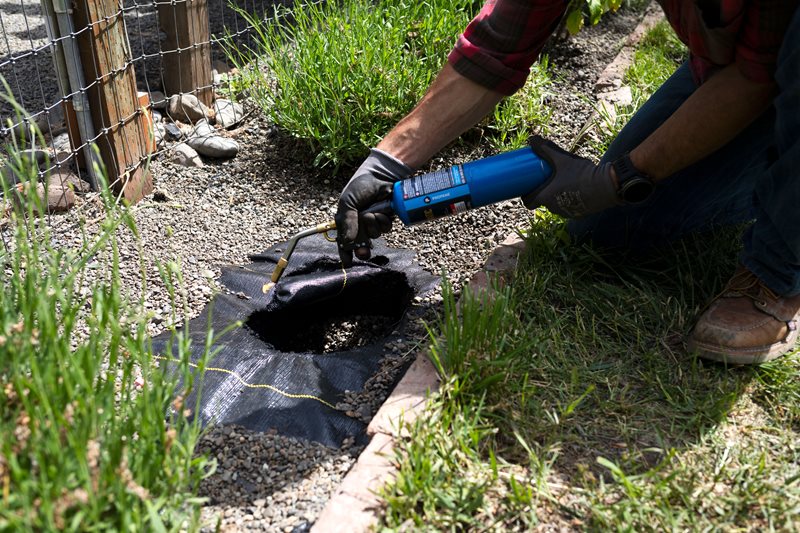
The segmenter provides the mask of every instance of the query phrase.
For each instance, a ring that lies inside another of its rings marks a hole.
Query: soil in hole
[[[344,291],[335,297],[326,299],[301,307],[254,313],[247,321],[246,326],[259,336],[262,340],[281,352],[289,352],[322,354],[345,351],[377,343],[389,335],[402,318],[414,295],[403,272],[381,271],[369,279],[348,285]]]

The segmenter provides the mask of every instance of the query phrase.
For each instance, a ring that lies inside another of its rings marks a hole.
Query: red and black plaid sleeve
[[[784,38],[800,39],[798,35],[786,35],[786,30],[799,3],[797,0],[752,0],[745,8],[745,22],[738,35],[735,52],[736,64],[744,76],[754,81],[762,83],[773,82],[778,54]]]
[[[701,84],[717,69],[735,63],[744,76],[753,81],[761,83],[769,83],[773,81],[778,54],[784,38],[798,38],[798,36],[786,36],[786,31],[800,0],[720,0],[716,3],[709,2],[704,11],[699,8],[698,3],[685,0],[658,0],[675,31],[691,52],[691,66],[696,81]]]
[[[460,37],[448,58],[449,62],[457,72],[479,84],[506,95],[512,94],[523,86],[532,65],[538,57],[546,41],[556,28],[567,6],[566,0],[488,0]]]

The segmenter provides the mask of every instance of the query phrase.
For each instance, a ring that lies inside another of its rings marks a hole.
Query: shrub
[[[229,58],[246,74],[243,83],[273,121],[293,135],[309,141],[310,147],[317,154],[315,164],[337,166],[364,156],[419,100],[440,69],[449,51],[480,5],[470,0],[380,0],[374,3],[363,0],[346,0],[340,3],[314,4],[283,12],[277,19],[264,21],[254,15],[243,14],[255,30],[257,44],[249,49],[228,48]],[[503,120],[503,136],[497,143],[501,146],[506,144],[506,135],[512,144],[527,135],[528,123],[538,117],[519,96],[500,110],[499,118]],[[520,136],[513,133],[517,130],[525,130]]]

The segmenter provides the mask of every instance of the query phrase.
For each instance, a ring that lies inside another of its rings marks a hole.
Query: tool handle
[[[383,214],[387,216],[391,217],[395,214],[390,198],[373,204],[367,208],[359,212],[360,214],[369,213],[378,214]]]

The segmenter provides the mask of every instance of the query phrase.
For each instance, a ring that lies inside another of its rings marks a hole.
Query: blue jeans
[[[602,247],[641,250],[680,238],[690,233],[707,231],[724,226],[753,221],[744,235],[741,262],[771,289],[782,295],[800,294],[800,36],[800,8],[787,31],[779,56],[776,77],[779,92],[771,108],[725,146],[700,161],[660,182],[650,199],[642,205],[613,208],[598,214],[568,222],[568,229],[575,240],[592,242]],[[685,62],[640,109],[614,140],[602,160],[611,161],[637,146],[671,115],[697,88]]]

